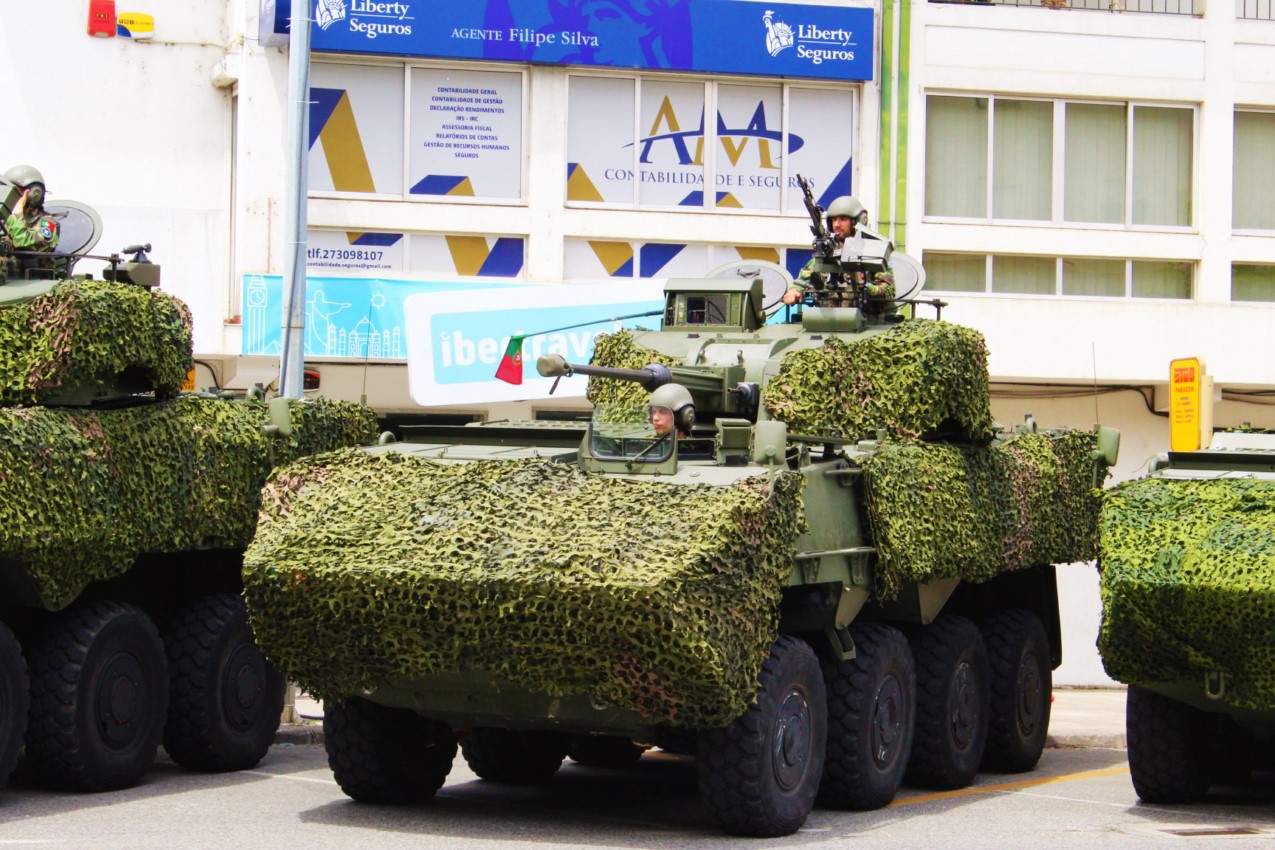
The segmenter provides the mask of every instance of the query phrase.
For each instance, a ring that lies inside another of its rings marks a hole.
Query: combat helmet
[[[652,392],[648,404],[653,407],[663,406],[669,408],[673,413],[675,426],[680,433],[689,433],[695,424],[695,410],[692,395],[686,387],[680,384],[671,383],[661,386]]]
[[[849,217],[856,225],[867,224],[867,210],[859,200],[853,196],[839,196],[832,201],[826,211],[826,225],[831,229],[833,217]]]
[[[8,169],[3,175],[3,179],[25,190],[33,184],[39,184],[47,189],[47,185],[40,171],[31,165],[17,165]]]

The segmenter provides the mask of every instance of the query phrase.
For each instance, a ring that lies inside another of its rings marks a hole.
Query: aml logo
[[[337,21],[345,20],[347,15],[345,0],[316,0],[315,22],[324,30]]]
[[[774,14],[772,10],[767,10],[762,17],[767,30],[766,45],[769,54],[773,57],[786,48],[793,46],[795,39],[792,27],[782,21],[776,22],[771,22]]]

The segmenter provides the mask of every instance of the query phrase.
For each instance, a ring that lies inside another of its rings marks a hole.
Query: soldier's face
[[[663,436],[667,434],[672,430],[673,424],[673,414],[670,408],[662,406],[656,406],[651,408],[651,423],[653,428],[658,436]]]
[[[850,233],[852,221],[850,217],[846,216],[834,216],[831,220],[831,225],[833,233],[840,237],[845,237]]]

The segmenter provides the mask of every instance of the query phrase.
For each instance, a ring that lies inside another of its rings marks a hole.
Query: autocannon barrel
[[[672,374],[668,367],[661,364],[651,363],[639,370],[610,367],[570,364],[559,354],[541,355],[537,361],[537,371],[543,377],[560,377],[578,374],[638,382],[646,390],[651,391],[672,381]]]

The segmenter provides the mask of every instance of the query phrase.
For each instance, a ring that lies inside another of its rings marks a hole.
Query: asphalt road
[[[549,784],[533,788],[496,785],[475,779],[459,757],[447,784],[433,801],[420,807],[396,808],[353,803],[335,786],[321,746],[276,745],[256,770],[214,776],[188,773],[162,757],[136,788],[107,794],[73,795],[46,792],[16,784],[0,792],[0,846],[97,850],[189,850],[241,848],[293,850],[429,848],[433,850],[548,847],[625,848],[757,848],[761,846],[959,848],[1270,847],[1275,839],[1274,785],[1248,787],[1214,795],[1208,804],[1181,808],[1139,805],[1130,783],[1123,749],[1048,749],[1035,773],[1012,776],[981,776],[977,786],[957,792],[935,793],[906,790],[891,807],[866,814],[817,810],[798,834],[766,842],[722,836],[702,817],[696,799],[695,768],[689,759],[648,753],[635,769],[617,772],[587,769],[568,762]]]

